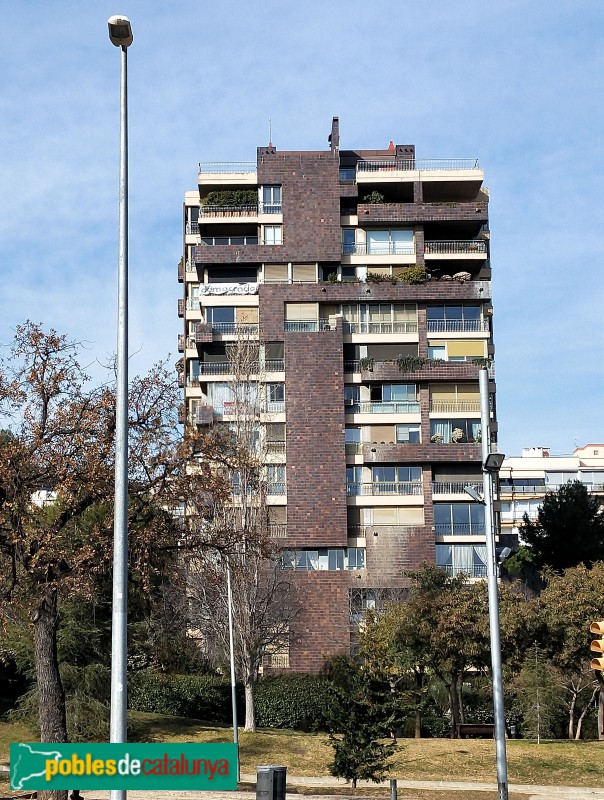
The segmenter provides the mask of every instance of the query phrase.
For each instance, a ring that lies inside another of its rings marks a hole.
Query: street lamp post
[[[128,149],[127,126],[127,49],[134,39],[129,19],[121,14],[108,19],[109,37],[112,44],[121,48],[119,197],[118,258],[118,320],[117,343],[116,409],[115,478],[113,585],[112,610],[111,697],[110,722],[110,741],[119,743],[127,741],[126,711],[127,707],[127,593],[128,547],[127,511],[128,499]],[[125,790],[110,790],[110,800],[124,800],[126,796]]]
[[[493,475],[499,471],[504,455],[491,452],[491,434],[488,380],[488,370],[483,368],[479,372],[481,417],[483,480],[483,499],[485,511],[489,621],[493,696],[498,792],[498,800],[508,800],[507,766],[505,732],[505,715],[504,711],[499,620],[498,567],[496,562],[495,531],[493,496]]]
[[[233,604],[230,567],[227,558],[226,567],[228,616],[229,630],[230,675],[231,683],[232,717],[233,735],[233,741],[236,746],[237,760],[237,783],[240,779],[240,770],[237,705],[234,642]]]

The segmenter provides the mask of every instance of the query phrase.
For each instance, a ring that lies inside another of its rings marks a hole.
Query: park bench
[[[473,736],[476,737],[490,738],[494,737],[494,732],[495,728],[494,724],[480,723],[473,723],[469,724],[461,723],[457,725],[457,736],[462,739]]]

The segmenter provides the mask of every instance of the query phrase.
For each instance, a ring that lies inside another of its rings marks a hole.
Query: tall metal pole
[[[508,800],[507,766],[505,732],[505,719],[503,695],[499,617],[499,597],[498,593],[493,496],[493,486],[492,473],[485,468],[487,458],[491,452],[491,436],[488,370],[484,368],[479,370],[479,378],[481,413],[483,480],[483,490],[485,514],[489,618],[491,662],[496,751],[498,794],[499,800]]]
[[[110,742],[127,742],[127,599],[128,573],[128,540],[127,517],[128,495],[128,149],[127,126],[127,46],[121,46],[119,194],[118,271],[118,309],[115,473],[114,547],[113,572],[110,738]],[[126,790],[110,790],[110,800],[126,800]]]
[[[237,746],[237,783],[240,779],[240,766],[238,742],[238,724],[237,709],[236,686],[235,661],[234,650],[233,613],[232,593],[230,569],[227,559],[227,593],[228,611],[229,633],[230,665],[231,687],[232,711],[233,741]]]

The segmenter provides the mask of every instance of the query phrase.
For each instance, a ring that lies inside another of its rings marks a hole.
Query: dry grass
[[[514,740],[507,743],[509,782],[515,784],[599,787],[604,781],[604,742],[546,742],[539,745],[525,740]],[[392,776],[403,780],[496,782],[494,741],[490,740],[408,739],[400,741],[401,749],[393,763]],[[286,764],[291,775],[312,777],[327,775],[332,753],[325,734],[308,734],[290,731],[262,730],[254,734],[240,732],[241,772],[255,774],[257,764]],[[231,728],[206,725],[196,720],[137,713],[132,715],[140,741],[231,741]],[[497,792],[454,792],[442,790],[407,790],[400,788],[398,794],[399,800],[448,800],[453,797],[458,800],[495,800]],[[10,741],[31,741],[34,735],[24,725],[0,723],[0,763],[8,763]],[[375,789],[359,789],[353,793],[350,788],[314,787],[299,788],[297,793],[352,797],[389,797],[388,789],[376,786]],[[0,797],[7,797],[7,782],[0,782]],[[524,795],[512,794],[513,800],[526,800]]]

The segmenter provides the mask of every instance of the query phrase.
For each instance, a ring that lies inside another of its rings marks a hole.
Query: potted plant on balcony
[[[384,195],[377,191],[373,191],[364,197],[362,202],[365,204],[384,204]]]
[[[397,357],[396,362],[400,371],[404,373],[417,371],[421,369],[428,363],[428,359],[419,356],[411,355],[402,355],[402,354]]]
[[[438,433],[434,433],[431,437],[430,441],[433,443],[440,444],[443,442],[443,438],[442,434]]]
[[[364,357],[359,359],[359,366],[361,371],[373,371],[374,363],[374,359],[371,357]]]
[[[461,443],[464,438],[465,434],[462,428],[454,428],[451,435],[451,441],[454,443]]]

